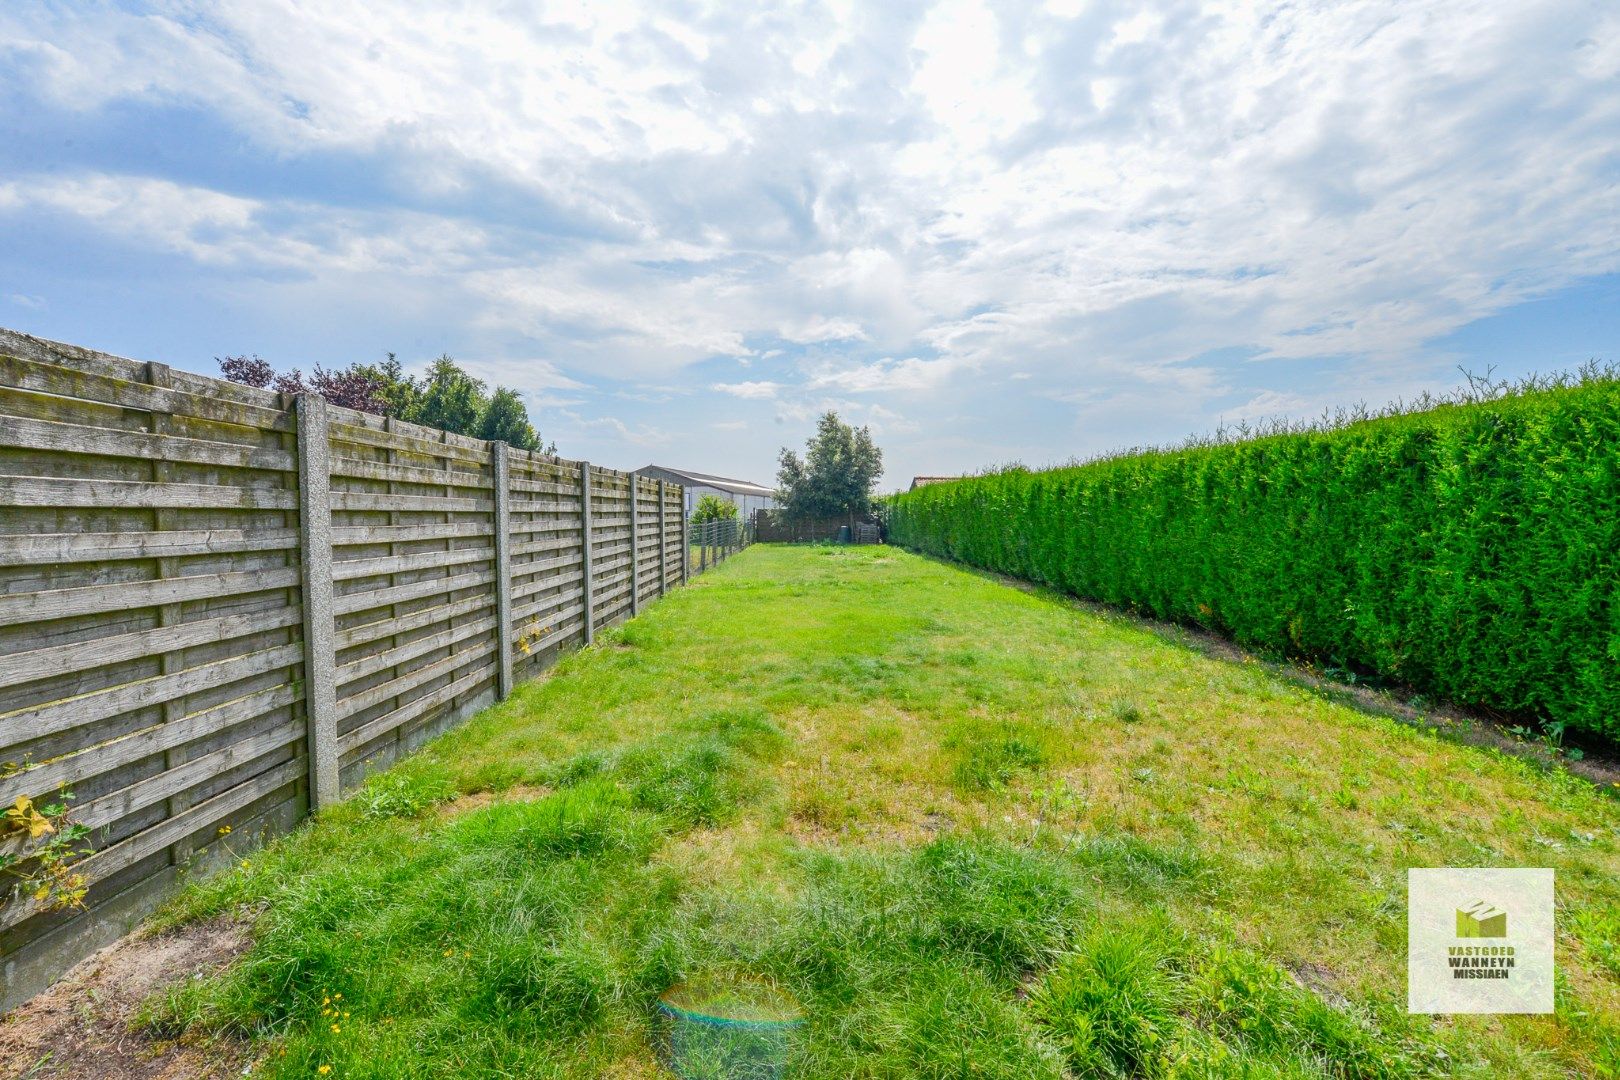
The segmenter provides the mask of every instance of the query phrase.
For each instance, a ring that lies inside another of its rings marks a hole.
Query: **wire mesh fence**
[[[754,541],[754,529],[750,523],[735,518],[689,523],[687,539],[689,574],[699,574],[719,564]]]

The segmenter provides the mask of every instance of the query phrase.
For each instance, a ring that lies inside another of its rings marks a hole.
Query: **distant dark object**
[[[914,491],[921,487],[961,479],[959,476],[914,476],[908,491]]]
[[[871,520],[851,520],[849,515],[812,518],[793,518],[784,511],[758,511],[753,518],[753,541],[781,543],[822,543],[835,542],[865,544],[881,543],[885,539],[881,524]],[[848,533],[847,537],[841,537],[841,533]]]

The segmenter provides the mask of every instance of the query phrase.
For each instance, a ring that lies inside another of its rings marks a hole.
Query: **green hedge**
[[[1542,389],[1340,426],[1179,450],[1138,453],[1044,472],[1015,470],[930,486],[892,500],[890,537],[904,546],[1056,586],[1077,595],[1215,629],[1245,644],[1371,672],[1457,701],[1547,720],[1620,742],[1620,383],[1606,377],[1556,389]]]

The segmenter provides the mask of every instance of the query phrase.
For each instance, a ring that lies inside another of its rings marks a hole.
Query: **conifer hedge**
[[[907,547],[1055,586],[1073,594],[1215,629],[1242,643],[1382,676],[1456,701],[1536,718],[1620,743],[1620,385],[1611,369],[1596,377],[1466,398],[1418,411],[1181,450],[1141,452],[1038,473],[1017,469],[925,487],[892,500],[889,535]]]

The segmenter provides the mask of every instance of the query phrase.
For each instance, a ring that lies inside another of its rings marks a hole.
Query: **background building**
[[[709,493],[737,505],[741,519],[748,520],[758,509],[774,509],[776,505],[774,489],[748,481],[653,465],[649,465],[636,471],[641,475],[685,485],[686,491],[686,513],[689,518],[702,496]]]

